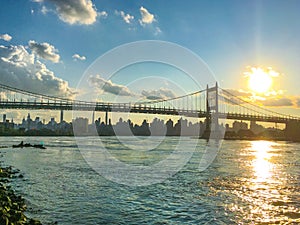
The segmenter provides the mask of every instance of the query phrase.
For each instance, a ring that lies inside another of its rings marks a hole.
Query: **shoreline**
[[[256,141],[260,140],[271,141],[280,141],[295,142],[299,143],[300,141],[300,136],[299,139],[292,139],[284,137],[224,137],[219,139],[224,140],[239,140]],[[79,135],[0,135],[0,137],[113,137],[118,135],[104,135],[86,134],[83,134]],[[152,137],[182,137],[179,135],[165,135],[161,136],[157,135],[153,135]],[[150,135],[119,135],[117,136],[127,137],[125,136],[131,137],[129,136],[148,137],[152,135]],[[195,138],[202,139],[210,139],[206,137],[203,137],[183,135],[185,137]],[[212,138],[215,139],[217,138]]]
[[[20,179],[24,176],[18,172],[21,172],[11,167],[12,166],[4,167],[0,162],[0,220],[0,224],[12,224],[35,225],[43,225],[39,220],[31,218],[25,215],[27,207],[25,203],[25,199],[21,196],[17,195],[13,189],[10,185],[11,179]]]

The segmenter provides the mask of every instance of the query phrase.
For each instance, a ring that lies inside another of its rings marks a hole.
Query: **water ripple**
[[[6,165],[11,165],[21,170],[24,175],[24,179],[14,179],[12,184],[28,203],[30,216],[40,218],[45,224],[56,221],[61,225],[104,224],[269,224],[300,224],[300,145],[295,143],[252,141],[224,141],[223,146],[213,164],[206,170],[202,172],[198,171],[199,158],[203,152],[203,145],[196,151],[188,164],[174,176],[161,183],[144,187],[130,187],[114,183],[105,179],[91,169],[80,154],[73,138],[69,137],[42,137],[48,150],[30,149],[25,151],[9,148],[1,150],[2,159]],[[120,145],[114,137],[106,137],[106,142],[112,155],[125,162],[135,164],[143,160],[143,165],[150,165],[164,158],[169,154],[167,142],[156,149],[138,152],[130,152],[130,149]],[[19,142],[22,138],[17,138],[13,141],[8,137],[1,137],[1,142],[6,145]],[[40,138],[30,138],[26,142],[40,141]],[[170,146],[177,142],[174,138],[170,138]],[[94,145],[91,138],[90,146]]]

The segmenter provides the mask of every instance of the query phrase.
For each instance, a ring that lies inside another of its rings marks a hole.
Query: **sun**
[[[250,89],[251,90],[256,93],[263,94],[267,93],[271,89],[273,82],[273,77],[278,76],[278,73],[273,70],[271,69],[273,68],[269,68],[266,70],[263,69],[258,67],[252,67],[250,71],[251,72],[246,72],[244,73],[248,79],[248,86]]]
[[[261,68],[257,68],[257,69],[252,70],[252,72],[249,76],[249,82],[248,84],[250,89],[258,93],[265,93],[270,90],[270,89],[272,85],[272,78],[268,73],[264,72]]]

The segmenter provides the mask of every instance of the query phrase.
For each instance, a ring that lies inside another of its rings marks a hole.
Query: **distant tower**
[[[30,113],[28,113],[27,120],[27,129],[30,130],[31,121],[30,117]]]
[[[108,111],[107,109],[105,116],[105,124],[108,125]]]
[[[64,119],[63,116],[63,110],[61,110],[60,115],[60,123],[62,123]]]
[[[95,124],[95,111],[93,111],[92,118],[92,124]]]

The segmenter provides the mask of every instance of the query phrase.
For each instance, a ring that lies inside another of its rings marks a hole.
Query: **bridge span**
[[[217,83],[214,87],[207,87],[206,89],[185,95],[173,98],[148,101],[141,101],[134,103],[119,103],[97,102],[84,101],[69,99],[41,94],[19,89],[1,84],[0,85],[0,93],[2,93],[0,100],[0,109],[17,109],[40,110],[51,110],[70,111],[72,110],[81,111],[118,112],[123,113],[137,113],[182,116],[196,118],[205,118],[209,121],[213,118],[246,121],[253,121],[289,124],[288,123],[300,122],[300,117],[292,116],[279,113],[247,101],[238,96],[234,95],[228,91],[220,88]]]

